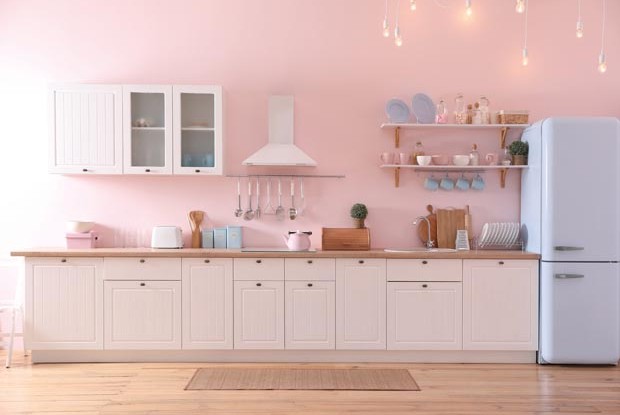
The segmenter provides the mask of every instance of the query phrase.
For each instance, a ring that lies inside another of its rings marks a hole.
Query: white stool
[[[11,312],[11,329],[10,333],[0,333],[0,338],[10,337],[9,348],[7,354],[6,363],[5,367],[8,368],[11,366],[14,343],[14,339],[16,336],[23,337],[23,333],[15,333],[16,327],[15,322],[17,313],[19,313],[22,321],[22,332],[24,328],[24,309],[23,305],[24,299],[24,281],[21,275],[18,278],[14,299],[11,301],[0,301],[0,313],[7,312]]]

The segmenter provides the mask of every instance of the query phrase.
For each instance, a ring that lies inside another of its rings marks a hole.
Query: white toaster
[[[152,248],[173,249],[183,248],[182,231],[180,227],[174,226],[155,226],[152,231],[151,246]]]

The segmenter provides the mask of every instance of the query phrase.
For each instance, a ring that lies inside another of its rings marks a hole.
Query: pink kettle
[[[289,231],[287,235],[283,235],[284,240],[289,250],[294,251],[301,251],[310,250],[311,242],[309,236],[313,233],[308,231],[304,232],[298,230],[296,231]]]

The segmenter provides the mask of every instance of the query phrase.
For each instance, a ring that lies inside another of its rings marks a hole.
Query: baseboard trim
[[[37,363],[136,362],[225,362],[229,363],[268,362],[304,363],[308,362],[325,363],[445,363],[536,363],[536,351],[357,351],[353,350],[313,351],[281,350],[168,350],[164,351],[110,350],[93,351],[77,350],[32,350],[32,362]]]

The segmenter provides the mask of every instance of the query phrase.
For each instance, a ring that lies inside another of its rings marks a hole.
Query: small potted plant
[[[527,165],[527,158],[529,151],[529,143],[518,140],[511,143],[509,147],[509,152],[512,156],[513,165]]]
[[[355,227],[358,228],[365,228],[365,224],[364,222],[368,214],[368,209],[364,204],[360,203],[355,203],[352,207],[350,211],[350,216],[354,219]]]

